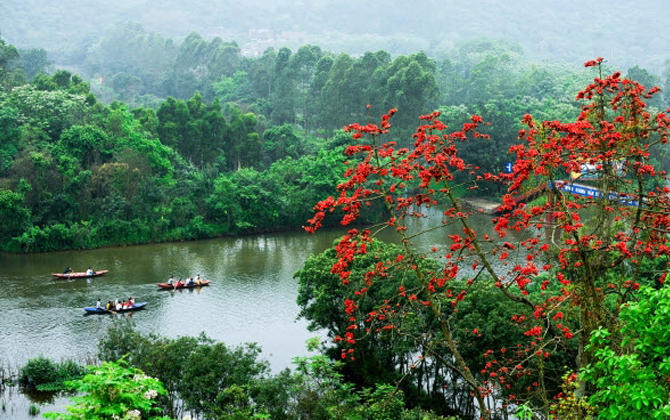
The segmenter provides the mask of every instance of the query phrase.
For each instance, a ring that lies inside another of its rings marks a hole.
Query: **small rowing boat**
[[[209,280],[203,280],[200,284],[196,284],[196,283],[188,285],[184,283],[180,285],[178,285],[175,283],[171,284],[165,283],[157,283],[158,286],[162,289],[166,289],[170,290],[188,288],[193,288],[205,286],[209,285],[212,282]]]
[[[88,307],[83,309],[88,313],[93,314],[108,314],[124,312],[129,312],[137,310],[142,309],[146,306],[148,302],[137,302],[131,307],[125,309],[113,310],[107,310],[102,308]]]
[[[52,273],[52,276],[56,277],[60,279],[66,279],[87,278],[101,276],[107,273],[110,270],[98,270],[89,275],[85,272],[81,272],[59,273]]]

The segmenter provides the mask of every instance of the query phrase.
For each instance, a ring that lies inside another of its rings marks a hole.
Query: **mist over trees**
[[[141,23],[147,30],[181,42],[195,29],[208,41],[218,35],[225,41],[235,41],[250,53],[261,54],[268,46],[297,48],[305,44],[315,44],[326,50],[356,54],[383,49],[394,55],[413,53],[423,49],[430,56],[441,57],[464,41],[479,38],[503,39],[520,45],[531,59],[545,58],[580,63],[591,57],[604,56],[619,68],[627,68],[636,64],[660,74],[670,43],[670,33],[662,17],[670,14],[669,5],[661,0],[649,0],[641,3],[601,0],[565,0],[559,4],[536,0],[505,2],[482,0],[463,2],[442,2],[431,0],[411,3],[394,0],[379,2],[340,1],[336,3],[324,1],[252,0],[241,2],[213,2],[198,0],[186,3],[175,0],[126,0],[119,2],[68,0],[52,3],[35,0],[10,0],[0,3],[0,27],[5,38],[19,48],[42,48],[59,56],[58,61],[79,59],[87,47],[96,43],[117,24],[129,21]]]
[[[357,55],[329,50],[317,44],[265,49],[260,56],[246,56],[238,41],[207,37],[194,30],[179,41],[130,22],[121,22],[105,32],[101,38],[81,46],[80,53],[70,56],[72,70],[64,70],[44,48],[19,48],[1,38],[0,51],[1,118],[0,178],[5,196],[0,211],[17,216],[6,228],[1,241],[6,250],[23,251],[92,247],[122,243],[139,243],[295,228],[309,218],[309,207],[338,182],[346,138],[340,129],[353,121],[365,122],[395,107],[399,110],[393,121],[399,146],[409,146],[420,115],[439,109],[444,122],[455,128],[477,114],[492,125],[481,128],[489,138],[484,147],[478,142],[465,142],[459,147],[462,155],[485,171],[499,172],[508,158],[502,153],[516,141],[523,116],[529,113],[544,121],[576,119],[581,107],[574,94],[594,77],[578,65],[530,59],[518,43],[482,38],[462,42],[441,59],[419,49],[403,56],[382,49]],[[670,73],[670,60],[660,74],[635,63],[627,72],[647,86],[666,86]],[[655,95],[648,103],[653,111],[667,108],[669,96]],[[468,193],[497,197],[503,192],[500,186]],[[667,160],[667,153],[655,157],[661,164]]]
[[[626,384],[639,378],[620,380],[609,371],[616,360],[628,376],[641,368],[609,352],[609,333],[625,344],[652,316],[634,305],[636,291],[649,300],[668,276],[667,168],[670,91],[670,38],[662,22],[645,16],[664,16],[669,8],[657,0],[635,8],[621,2],[563,2],[560,9],[546,9],[540,0],[509,4],[482,0],[454,5],[425,0],[421,7],[392,0],[381,6],[347,0],[334,5],[321,1],[219,3],[133,0],[122,3],[69,1],[45,5],[28,0],[0,5],[0,251],[24,253],[253,234],[308,227],[339,226],[338,220],[396,228],[403,248],[372,241],[368,231],[351,230],[334,248],[309,259],[295,276],[300,282],[298,304],[312,329],[326,329],[335,342],[325,353],[350,362],[340,375],[323,358],[299,360],[299,377],[246,375],[229,388],[218,384],[231,367],[224,363],[207,390],[211,405],[199,406],[204,398],[178,398],[198,414],[211,410],[213,418],[232,408],[263,414],[276,402],[278,418],[300,418],[303,401],[327,417],[334,407],[375,420],[373,407],[401,381],[391,406],[397,419],[418,418],[424,409],[465,418],[506,418],[512,404],[551,418],[553,395],[588,396],[593,408],[608,407],[612,388],[620,394],[621,406],[640,404],[648,388],[656,386],[659,404],[668,402],[668,362],[656,358],[670,347],[665,329],[649,330],[643,341],[663,340],[650,348],[643,370],[648,379],[629,405]],[[108,347],[110,361],[128,353],[124,343],[139,344],[129,360],[147,370],[155,368],[151,348],[167,356],[153,374],[191,391],[190,380],[210,368],[202,353],[224,361],[247,357],[249,371],[266,372],[266,364],[256,364],[257,351],[231,353],[205,338],[170,341],[121,331]],[[446,235],[453,243],[433,259],[416,250],[405,234],[405,216],[424,218],[415,208],[438,206],[437,198],[448,200],[440,224],[462,223],[464,236]],[[469,228],[460,200],[476,195],[504,202],[508,211],[494,218],[499,239],[524,229],[523,235],[502,244]],[[601,166],[600,197],[581,198],[558,190],[585,163]],[[539,183],[562,199],[543,198],[528,206],[509,195],[537,190]],[[256,394],[289,383],[280,402]],[[543,245],[544,222],[564,231]],[[173,363],[172,354],[188,356],[180,346],[195,350],[188,364]],[[495,271],[487,259],[502,261],[512,281]],[[644,356],[638,347],[617,344],[616,352]],[[459,268],[485,266],[467,282]],[[583,222],[578,209],[593,207],[597,216]],[[489,392],[500,417],[486,412]],[[354,331],[365,332],[353,357]],[[330,386],[321,392],[311,388],[324,378]],[[189,368],[169,374],[168,365]],[[583,406],[561,408],[579,414]]]

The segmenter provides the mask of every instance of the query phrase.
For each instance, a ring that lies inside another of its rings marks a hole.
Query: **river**
[[[293,275],[311,254],[317,254],[328,248],[345,230],[323,230],[310,235],[302,231],[235,238],[221,238],[197,241],[23,255],[0,254],[0,282],[2,289],[0,296],[0,365],[13,372],[28,360],[42,355],[58,362],[69,358],[78,361],[93,360],[97,353],[97,341],[121,318],[132,317],[138,331],[171,337],[194,336],[204,333],[210,338],[233,346],[248,342],[257,342],[263,350],[261,357],[269,361],[274,372],[290,366],[294,357],[308,354],[304,343],[308,338],[322,334],[307,331],[305,320],[296,320],[300,308],[296,304],[298,284]],[[146,309],[130,314],[108,315],[86,315],[83,308],[94,305],[99,297],[104,302],[115,299],[126,299],[131,296],[137,301],[148,301]],[[183,278],[199,274],[213,283],[203,288],[172,291],[159,289],[155,283],[166,281],[170,275]],[[49,273],[60,272],[67,266],[82,272],[88,267],[110,270],[107,275],[90,279],[58,280]],[[15,392],[4,395],[3,405],[7,401],[7,418],[27,418],[28,400]],[[444,243],[447,233],[436,229],[416,242],[421,246]],[[59,405],[63,401],[55,401],[43,407],[42,412],[48,411],[53,404]],[[423,227],[440,222],[433,219],[422,223]],[[488,217],[478,222],[491,226]]]

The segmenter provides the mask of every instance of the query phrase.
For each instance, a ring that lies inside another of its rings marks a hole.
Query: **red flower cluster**
[[[464,377],[476,398],[487,394],[495,386],[509,386],[510,381],[532,373],[523,366],[534,356],[551,357],[546,343],[573,339],[575,334],[584,342],[594,325],[604,326],[610,319],[604,304],[605,294],[619,297],[615,304],[624,304],[641,285],[625,277],[623,267],[638,267],[640,262],[670,255],[666,232],[670,231],[670,192],[664,171],[654,166],[652,148],[655,144],[667,143],[670,130],[670,111],[652,117],[642,99],[659,92],[626,79],[618,72],[596,79],[576,96],[585,102],[575,122],[535,121],[531,115],[524,115],[518,144],[509,149],[514,159],[512,174],[482,174],[459,156],[459,143],[467,139],[487,139],[477,131],[483,120],[475,115],[457,131],[447,134],[437,111],[421,117],[421,125],[412,136],[413,147],[396,149],[396,143],[379,141],[389,130],[394,109],[382,117],[380,124],[352,124],[344,128],[358,142],[345,150],[354,163],[345,174],[346,179],[338,188],[339,195],[319,202],[306,230],[312,232],[320,227],[326,213],[339,209],[344,213],[343,226],[357,220],[366,203],[378,198],[390,214],[380,226],[394,228],[402,239],[403,251],[389,261],[381,261],[361,279],[356,279],[356,299],[364,299],[376,281],[385,281],[398,272],[412,272],[421,284],[409,290],[402,284],[371,311],[360,315],[356,301],[348,299],[343,306],[352,323],[345,336],[337,340],[352,347],[356,334],[401,330],[403,318],[428,313],[441,328],[433,335],[443,337],[439,344],[455,355],[459,352],[448,321],[475,283],[488,277],[503,296],[526,306],[527,313],[512,318],[512,327],[524,332],[527,342],[519,343],[516,349],[488,351],[485,357],[492,358],[481,372],[487,374],[486,383],[478,382],[467,365],[458,365],[458,374]],[[453,177],[458,172],[472,176],[471,189],[490,182],[506,184],[499,215],[492,219],[495,237],[474,232],[468,221],[471,214],[454,195]],[[406,219],[424,217],[426,209],[440,204],[442,226],[461,224],[463,233],[448,235],[450,242],[442,251],[438,245],[430,251],[440,256],[441,268],[433,273],[420,268],[424,255],[413,249]],[[332,268],[344,284],[353,283],[350,267],[356,257],[367,252],[372,233],[352,229],[336,244],[337,261]],[[571,179],[586,166],[599,174],[598,189],[579,196]],[[523,198],[546,193],[546,203],[527,206]],[[464,271],[475,273],[467,282],[455,282]],[[539,293],[530,298],[528,291],[530,284],[537,284]],[[587,61],[585,67],[601,66],[603,58]],[[591,320],[589,326],[573,326],[578,318]],[[597,214],[597,228],[583,217]],[[358,330],[358,315],[362,316],[366,326]],[[341,355],[354,356],[351,347]],[[479,337],[480,328],[470,331]]]

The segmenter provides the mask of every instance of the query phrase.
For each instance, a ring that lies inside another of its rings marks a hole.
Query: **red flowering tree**
[[[343,286],[356,285],[355,296],[363,296],[380,282],[397,281],[397,290],[379,300],[373,311],[360,311],[355,298],[342,303],[352,327],[335,339],[344,345],[342,357],[355,357],[355,342],[370,333],[414,334],[417,357],[413,369],[429,358],[451,370],[453,377],[470,388],[483,419],[491,418],[490,398],[503,395],[516,404],[532,401],[537,412],[548,418],[552,407],[542,372],[555,352],[577,345],[577,370],[590,364],[595,347],[586,347],[592,332],[603,326],[616,335],[620,305],[633,298],[641,282],[653,275],[670,252],[667,242],[670,220],[666,172],[654,166],[654,154],[663,152],[668,141],[670,113],[650,115],[643,100],[658,92],[622,77],[619,72],[602,77],[602,58],[585,63],[598,71],[598,77],[576,97],[584,103],[576,122],[536,121],[528,114],[523,119],[518,144],[512,147],[513,173],[481,173],[459,157],[458,146],[464,141],[477,141],[486,148],[487,137],[477,131],[483,120],[476,115],[460,130],[449,133],[436,112],[422,117],[423,123],[416,131],[412,148],[397,148],[395,141],[385,141],[395,109],[382,117],[380,124],[350,124],[347,128],[356,143],[346,149],[352,160],[336,196],[319,202],[306,230],[314,232],[328,213],[341,208],[343,225],[352,224],[372,201],[381,199],[388,214],[383,224],[362,230],[352,229],[336,245],[337,259],[331,271],[339,275]],[[463,356],[464,344],[487,332],[486,325],[473,329],[468,338],[458,334],[457,311],[477,282],[491,282],[501,295],[527,309],[512,317],[510,328],[524,328],[524,340],[512,348],[489,348],[483,353],[484,368],[475,370]],[[475,231],[469,220],[477,210],[465,206],[456,193],[458,173],[469,175],[467,188],[480,188],[488,183],[504,183],[507,188],[499,214],[492,219],[494,235]],[[412,238],[421,233],[408,231],[409,219],[425,217],[425,208],[439,207],[443,226],[457,225],[461,234],[449,234],[447,246],[435,246],[425,255],[414,247]],[[367,250],[375,231],[386,228],[399,232],[403,252],[381,261],[361,278],[350,279],[352,263]],[[586,196],[578,195],[571,176],[588,168],[594,177]],[[519,199],[524,192],[540,185],[551,198],[532,204]],[[433,322],[420,324],[426,328],[420,335],[408,328],[429,316]],[[419,281],[406,288],[402,279],[410,270]],[[517,383],[527,384],[525,395],[509,395]],[[435,271],[419,261],[430,257],[441,263]],[[576,396],[589,394],[588,384],[581,384]],[[527,289],[535,287],[540,293],[529,294]]]

